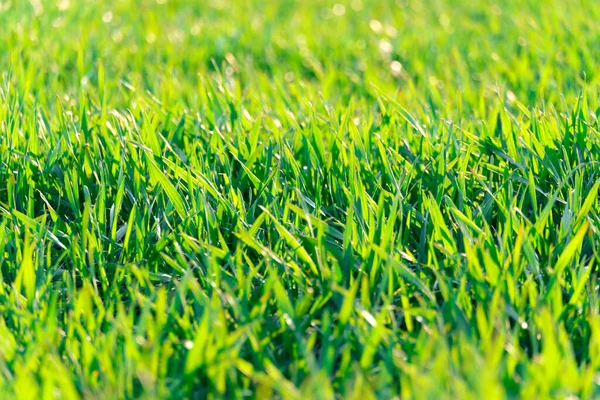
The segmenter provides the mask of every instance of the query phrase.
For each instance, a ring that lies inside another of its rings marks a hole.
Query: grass
[[[592,0],[461,1],[455,0],[250,1],[142,0],[2,0],[0,4],[0,391],[5,398],[299,398],[600,398],[600,290],[598,274],[600,155],[600,3]]]

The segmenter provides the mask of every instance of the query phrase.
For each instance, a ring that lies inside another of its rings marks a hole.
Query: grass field
[[[600,398],[600,205],[600,3],[594,0],[305,0],[0,0],[0,397],[24,399],[160,398],[405,399]]]

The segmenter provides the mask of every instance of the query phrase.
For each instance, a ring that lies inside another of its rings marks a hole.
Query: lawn
[[[600,398],[600,203],[600,2],[591,0],[125,0],[0,0],[0,397],[21,399],[218,398],[347,399]]]

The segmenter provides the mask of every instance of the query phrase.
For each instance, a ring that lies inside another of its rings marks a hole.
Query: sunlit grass
[[[600,396],[600,306],[598,276],[600,156],[600,3],[593,1],[513,1],[455,0],[249,1],[143,0],[85,1],[0,1],[0,393],[7,398],[354,398],[590,398]]]

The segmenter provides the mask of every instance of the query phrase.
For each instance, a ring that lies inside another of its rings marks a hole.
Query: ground
[[[597,197],[600,183],[600,3],[593,0],[348,0],[106,0],[1,0],[0,5],[0,390],[4,398],[359,398],[591,398],[600,396],[600,289],[598,279],[600,208]]]

